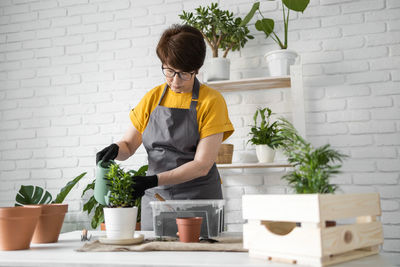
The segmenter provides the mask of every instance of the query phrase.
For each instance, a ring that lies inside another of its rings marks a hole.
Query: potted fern
[[[277,121],[271,122],[272,111],[268,108],[258,108],[255,113],[253,117],[254,125],[251,126],[250,134],[252,138],[247,142],[249,142],[256,146],[256,154],[258,159],[260,163],[269,163],[274,161],[275,155],[275,149],[279,147],[281,141],[280,130],[279,125]],[[259,126],[257,122],[259,116],[261,120]]]
[[[288,50],[288,34],[290,11],[303,12],[307,7],[309,3],[309,0],[282,0],[282,8],[284,32],[284,38],[283,40],[279,38],[275,31],[275,23],[273,19],[264,17],[260,10],[260,2],[254,3],[250,11],[243,20],[241,24],[246,25],[250,21],[257,11],[262,19],[258,19],[255,24],[256,29],[264,33],[266,38],[270,37],[279,45],[280,49],[271,51],[265,54],[265,57],[269,67],[270,75],[273,76],[284,76],[290,74],[290,65],[293,65],[297,56],[296,52],[292,50]]]
[[[286,180],[291,187],[299,194],[303,194],[320,193],[320,194],[333,193],[337,190],[337,186],[329,182],[330,177],[335,174],[338,174],[341,166],[341,163],[347,156],[335,150],[328,144],[315,148],[308,142],[298,134],[296,130],[290,122],[283,118],[280,118],[279,122],[280,126],[281,146],[283,152],[287,157],[289,162],[294,166],[294,170],[283,176],[282,178]]]
[[[247,41],[254,38],[253,36],[249,34],[249,30],[240,17],[234,17],[233,13],[226,10],[220,10],[217,3],[211,3],[210,6],[204,7],[200,6],[195,9],[196,13],[183,11],[183,13],[179,15],[180,19],[185,23],[198,29],[202,34],[207,44],[211,48],[212,54],[212,58],[208,61],[207,68],[207,81],[225,80],[229,80],[230,65],[230,61],[226,58],[229,51],[235,51],[243,48]],[[223,56],[218,58],[220,48],[223,52]]]

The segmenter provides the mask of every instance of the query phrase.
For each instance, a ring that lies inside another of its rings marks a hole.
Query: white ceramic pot
[[[282,50],[276,50],[266,53],[265,56],[264,56],[267,62],[269,69],[270,75],[273,76],[285,76],[290,75],[290,66],[294,64],[297,56],[297,54],[295,51],[284,49],[280,49]]]
[[[267,145],[256,145],[256,154],[258,159],[260,163],[270,163],[274,161],[275,155],[275,150],[271,148]]]
[[[219,58],[211,58],[207,60],[206,65],[206,80],[208,81],[229,80],[230,76],[230,60],[226,58],[222,58],[218,57]]]
[[[132,207],[130,208],[104,208],[104,216],[106,227],[106,232],[107,238],[112,239],[128,239],[133,238],[135,230],[137,215],[138,207]]]

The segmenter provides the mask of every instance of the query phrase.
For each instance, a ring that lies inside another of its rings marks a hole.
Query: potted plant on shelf
[[[211,3],[211,5],[206,7],[199,6],[196,10],[196,14],[184,11],[179,16],[183,22],[196,28],[202,33],[206,42],[212,50],[212,56],[207,65],[207,81],[225,80],[229,80],[230,68],[230,61],[226,58],[229,51],[235,51],[243,48],[247,41],[254,38],[253,36],[249,34],[249,30],[240,17],[235,18],[231,11],[218,9],[218,3]],[[222,58],[218,57],[219,53],[219,49],[223,49],[223,54]]]
[[[265,54],[265,56],[271,76],[284,76],[290,74],[290,65],[293,65],[297,56],[296,52],[292,50],[288,50],[288,31],[290,10],[298,12],[304,12],[309,3],[309,0],[298,0],[294,1],[290,0],[282,0],[282,6],[284,30],[284,37],[283,42],[278,36],[275,31],[275,23],[273,19],[265,18],[262,14],[259,7],[261,2],[254,3],[250,11],[243,20],[241,24],[246,25],[250,21],[257,11],[263,19],[256,20],[255,26],[258,31],[264,32],[266,38],[270,37],[280,46],[280,50],[271,51]]]
[[[94,196],[94,191],[96,179],[89,184],[85,188],[82,193],[83,198],[87,191],[92,194],[87,201],[83,204],[83,211],[88,213],[89,216],[93,209],[94,213],[91,221],[91,228],[95,229],[101,226],[101,230],[106,230],[104,222],[104,213],[103,208],[108,206],[107,205],[103,205],[98,202]],[[129,170],[128,173],[132,176],[145,176],[149,165],[145,165],[140,167],[137,171],[135,170]],[[138,209],[137,213],[136,226],[136,230],[140,230],[140,226],[141,216],[140,218],[141,210],[141,198],[136,200],[135,205]]]
[[[278,148],[281,143],[281,140],[279,124],[277,121],[271,123],[271,117],[272,113],[271,109],[267,108],[258,108],[255,113],[253,117],[254,123],[251,127],[250,133],[251,139],[247,141],[256,146],[256,151],[257,157],[260,163],[269,163],[274,161],[275,155],[275,149]],[[259,126],[257,122],[258,116],[261,116],[261,121]]]
[[[40,205],[41,209],[41,214],[38,222],[36,226],[32,240],[33,243],[52,243],[57,242],[66,213],[68,209],[68,204],[62,204],[64,200],[72,189],[86,174],[86,172],[76,177],[67,183],[59,192],[54,200],[52,196],[49,192],[38,186],[28,185],[22,185],[16,196],[16,201],[15,206],[30,205]]]

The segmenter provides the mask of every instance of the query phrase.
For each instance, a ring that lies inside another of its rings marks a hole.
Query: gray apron
[[[168,89],[167,83],[157,106],[153,111],[150,116],[148,124],[142,135],[142,142],[148,154],[148,170],[147,175],[153,175],[173,169],[193,160],[200,137],[198,127],[196,106],[198,101],[200,83],[195,77],[192,93],[192,98],[190,109],[169,108],[159,105]],[[153,219],[152,210],[149,204],[150,201],[158,201],[154,196],[156,192],[165,199],[169,200],[188,199],[222,199],[222,193],[220,180],[218,171],[215,162],[208,174],[180,184],[160,186],[146,190],[141,203],[141,230],[153,230]]]

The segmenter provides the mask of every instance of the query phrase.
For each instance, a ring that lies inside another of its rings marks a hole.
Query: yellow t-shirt
[[[199,129],[200,139],[204,138],[211,135],[219,133],[224,133],[223,140],[227,139],[232,134],[234,130],[233,126],[229,118],[226,103],[222,95],[217,91],[203,84],[200,85],[198,102],[196,106],[197,114],[197,120]],[[143,133],[148,123],[150,115],[157,105],[161,96],[166,83],[165,83],[154,88],[146,94],[135,108],[131,110],[129,115],[134,127],[141,133]],[[168,88],[160,104],[162,106],[173,108],[189,109],[192,98],[192,92],[186,93],[177,93]]]

